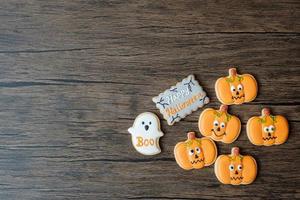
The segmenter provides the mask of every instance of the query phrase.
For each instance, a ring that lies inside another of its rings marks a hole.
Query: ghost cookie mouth
[[[214,135],[218,137],[220,137],[224,135],[226,135],[226,134],[225,130],[222,134],[218,135],[214,130],[213,128],[212,130],[211,130]]]
[[[146,125],[144,127],[147,132],[149,128],[149,127],[150,126]]]
[[[204,162],[204,158],[200,159],[192,161],[191,160],[191,164],[195,164],[199,163]]]

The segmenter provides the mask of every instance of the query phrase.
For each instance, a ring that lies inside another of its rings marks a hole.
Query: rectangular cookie
[[[152,101],[156,104],[156,106],[160,111],[163,116],[167,121],[168,125],[172,125],[199,108],[204,106],[205,104],[209,103],[209,99],[206,94],[206,93],[195,79],[194,75],[189,75],[188,77],[179,82],[175,85],[161,93],[157,97],[153,97]]]

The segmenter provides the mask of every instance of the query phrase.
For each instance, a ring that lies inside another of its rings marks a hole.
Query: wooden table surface
[[[219,199],[258,199],[300,198],[300,82],[300,4],[298,0],[250,1],[150,1],[114,1],[76,0],[72,1],[0,0],[0,179],[0,199],[79,199]],[[218,77],[227,75],[229,66],[237,66],[239,73],[251,73],[257,78],[259,85],[259,94],[253,102],[240,106],[230,106],[230,112],[239,116],[242,122],[241,136],[232,144],[216,143],[220,154],[228,154],[232,146],[240,146],[242,154],[252,154],[258,162],[259,172],[255,183],[245,186],[220,185],[214,174],[213,166],[200,170],[183,171],[175,162],[173,150],[176,143],[185,139],[187,130],[198,131],[197,122],[202,108],[172,126],[168,126],[153,103],[152,98],[190,74],[194,74],[212,101],[206,107],[216,108],[220,105],[214,91],[214,83]],[[288,141],[281,146],[261,147],[252,145],[246,136],[245,125],[249,116],[258,115],[263,107],[270,107],[275,114],[285,115],[289,119],[290,133]],[[165,135],[160,141],[162,153],[155,156],[143,156],[134,150],[128,130],[138,114],[147,111],[154,112],[160,117]]]

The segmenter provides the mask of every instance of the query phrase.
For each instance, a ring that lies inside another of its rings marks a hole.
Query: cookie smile
[[[196,164],[202,162],[204,162],[204,158],[200,159],[192,161],[191,160],[191,164]]]
[[[242,96],[238,96],[236,97],[232,96],[232,99],[235,100],[240,99],[245,97],[245,95],[240,95]]]
[[[227,134],[226,133],[224,130],[224,133],[220,135],[217,134],[214,130],[214,129],[211,130],[215,136],[220,137]]]
[[[268,140],[266,141],[272,140],[278,138],[275,136],[271,136],[269,137],[263,137],[263,140],[265,141]]]
[[[231,180],[236,180],[234,181],[238,180],[242,180],[243,179],[242,175],[241,177],[230,177]]]

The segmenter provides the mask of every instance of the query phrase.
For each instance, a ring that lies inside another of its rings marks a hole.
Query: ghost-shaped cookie
[[[160,129],[160,122],[158,117],[154,114],[150,112],[144,112],[137,116],[133,124],[133,126],[128,129],[128,131],[131,135],[133,145],[138,152],[144,155],[152,155],[159,154],[161,151],[159,144],[159,138],[163,136],[164,134]]]

